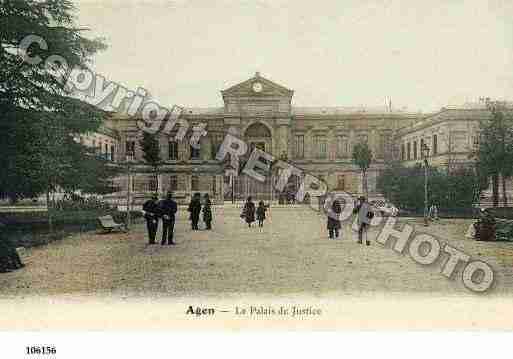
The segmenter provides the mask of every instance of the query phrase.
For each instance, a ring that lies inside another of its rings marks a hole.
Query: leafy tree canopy
[[[75,8],[70,0],[1,0],[0,5],[0,79],[0,130],[4,137],[0,144],[0,150],[3,155],[0,159],[0,180],[1,196],[15,199],[51,191],[58,187],[70,188],[84,185],[84,177],[94,181],[89,172],[83,172],[97,157],[87,155],[87,149],[75,142],[79,134],[96,131],[106,116],[104,112],[74,97],[71,89],[65,86],[67,77],[73,68],[87,69],[92,57],[96,52],[106,47],[100,39],[89,40],[82,35],[88,30],[76,27],[73,14]],[[26,55],[32,58],[39,56],[41,61],[35,64],[24,61],[20,45],[27,35],[38,36],[44,40],[46,47],[34,42],[26,50]],[[65,61],[55,63],[49,68],[46,60],[51,55],[59,55]],[[102,161],[93,165],[101,172]]]

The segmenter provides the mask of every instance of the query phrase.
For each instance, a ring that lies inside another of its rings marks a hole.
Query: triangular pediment
[[[252,78],[228,88],[228,89],[221,91],[223,98],[228,97],[238,97],[261,96],[286,97],[292,98],[293,91],[289,89],[263,77],[257,72]]]

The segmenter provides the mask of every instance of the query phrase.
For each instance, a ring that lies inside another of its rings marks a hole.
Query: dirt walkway
[[[395,293],[400,292],[474,295],[462,286],[459,272],[455,279],[447,279],[440,274],[440,263],[426,267],[415,263],[408,255],[400,255],[374,241],[369,248],[355,243],[348,226],[343,227],[343,240],[328,241],[324,218],[307,209],[272,208],[264,228],[247,228],[240,219],[236,208],[215,208],[214,230],[194,232],[190,230],[185,213],[181,213],[176,228],[178,246],[147,246],[143,224],[138,225],[128,234],[113,234],[103,235],[92,233],[71,237],[44,247],[29,249],[24,260],[27,265],[23,270],[0,275],[0,296],[17,296],[67,294],[95,294],[141,296],[178,296],[256,294],[271,294],[306,293],[321,296],[333,294],[353,294],[375,292]],[[513,289],[511,270],[513,262],[513,243],[484,243],[465,239],[464,234],[468,221],[443,221],[428,228],[429,232],[444,238],[473,257],[487,261],[497,271],[497,283],[494,293],[511,293]],[[375,229],[368,237],[375,236]]]

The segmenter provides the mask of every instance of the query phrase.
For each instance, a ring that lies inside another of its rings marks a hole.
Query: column
[[[117,147],[117,151],[116,156],[117,161],[121,161],[122,162],[126,160],[126,143],[127,137],[125,133],[122,133],[120,137],[121,137],[119,143]]]
[[[311,127],[309,127],[306,133],[305,132],[304,143],[305,159],[313,159],[313,132]]]
[[[212,147],[212,141],[210,137],[208,136],[202,136],[200,140],[200,146],[201,144],[200,153],[200,158],[203,160],[209,160],[213,159],[211,155]]]
[[[355,129],[351,129],[349,133],[349,138],[348,136],[349,144],[349,158],[352,158],[353,149],[355,145],[356,141]]]
[[[160,156],[163,161],[167,161],[169,158],[169,150],[168,146],[169,146],[168,140],[168,136],[166,135],[160,135],[158,138],[159,143],[160,155]]]
[[[279,152],[273,155],[280,157],[284,152],[287,156],[287,158],[291,158],[288,149],[289,136],[288,131],[288,126],[282,124],[279,128],[279,136],[278,134],[279,140]]]
[[[335,133],[334,132],[334,128],[335,127],[331,126],[328,128],[328,132],[326,137],[327,143],[327,149],[328,153],[327,154],[327,158],[330,160],[335,160],[336,158],[336,146],[337,146]]]

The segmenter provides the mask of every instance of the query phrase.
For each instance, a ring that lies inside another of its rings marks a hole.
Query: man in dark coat
[[[208,194],[204,194],[203,214],[203,221],[205,222],[206,226],[206,230],[210,230],[212,229],[211,225],[212,219],[211,201]]]
[[[336,200],[330,201],[326,201],[324,205],[327,217],[327,228],[329,232],[329,239],[338,239],[339,235],[339,231],[341,227],[340,214],[342,211],[342,209],[339,201],[335,199]]]
[[[361,244],[363,243],[363,239],[364,233],[366,238],[366,245],[370,245],[370,241],[367,238],[367,231],[369,227],[374,216],[372,209],[365,196],[359,196],[358,203],[354,209],[353,208],[353,213],[357,215],[358,233],[358,243]]]
[[[192,228],[192,230],[199,230],[198,224],[201,210],[201,198],[199,193],[195,193],[189,205],[188,210],[190,213],[190,217]]]
[[[166,241],[168,245],[173,245],[177,244],[173,241],[175,220],[175,215],[177,211],[177,203],[173,200],[171,192],[168,192],[166,198],[159,203],[160,211],[162,216],[163,228],[161,245],[166,245]]]
[[[158,195],[154,194],[150,200],[146,201],[143,205],[144,217],[146,220],[149,239],[149,244],[151,245],[155,244],[155,238],[157,233],[158,227],[158,220],[160,216],[160,208],[158,202]]]

